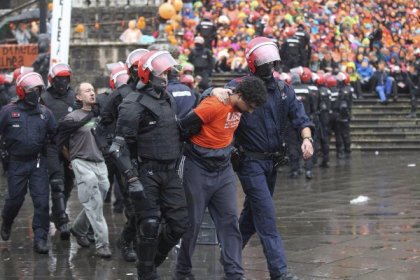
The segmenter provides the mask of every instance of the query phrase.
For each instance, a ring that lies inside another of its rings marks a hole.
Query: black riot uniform
[[[166,258],[171,249],[176,245],[188,227],[188,216],[184,189],[176,170],[180,155],[181,143],[179,131],[176,119],[176,103],[172,96],[166,92],[167,78],[162,76],[166,70],[177,64],[167,51],[151,51],[143,56],[139,62],[139,76],[145,85],[142,89],[138,89],[128,95],[120,105],[116,128],[116,136],[110,148],[110,154],[114,159],[119,170],[124,174],[127,184],[131,208],[136,219],[136,233],[137,237],[136,248],[138,261],[137,268],[139,279],[158,279],[156,269]],[[165,223],[161,224],[163,219]]]
[[[52,218],[56,226],[61,232],[61,239],[68,239],[69,237],[68,230],[69,232],[68,224],[69,220],[65,211],[67,202],[74,185],[73,182],[73,173],[69,168],[69,163],[61,154],[56,145],[47,145],[47,154],[48,172],[51,189],[52,203]],[[73,107],[75,103],[75,92],[68,86],[66,90],[60,91],[53,85],[41,94],[41,103],[43,104],[51,110],[57,122],[69,113],[73,111]]]
[[[300,163],[301,153],[300,149],[301,143],[301,139],[299,135],[299,131],[291,128],[289,136],[289,148],[290,162],[291,176],[295,178],[298,174],[300,167]],[[294,77],[294,73],[292,76],[292,86],[296,94],[296,98],[301,101],[308,117],[313,116],[314,112],[314,104],[309,85],[301,84],[298,76],[299,81],[295,81]],[[313,162],[312,158],[304,161],[305,175],[307,179],[312,179],[312,174]]]
[[[305,58],[307,54],[306,55],[305,50],[304,48],[300,42],[300,40],[297,36],[293,36],[286,39],[281,46],[280,54],[284,67],[283,72],[287,72],[291,69],[305,64]]]
[[[116,88],[112,93],[107,96],[103,96],[104,101],[97,100],[101,103],[103,103],[103,107],[101,110],[100,120],[95,129],[95,137],[100,148],[103,151],[107,150],[115,135],[116,121],[118,117],[118,108],[125,97],[132,93],[135,82],[132,80],[131,85],[124,84]],[[110,184],[114,176],[116,178],[121,191],[121,197],[123,205],[126,209],[125,213],[127,220],[122,231],[121,236],[119,241],[121,249],[122,256],[125,261],[131,262],[136,260],[136,255],[133,249],[133,243],[136,237],[135,218],[130,208],[130,204],[128,201],[127,185],[122,175],[118,170],[115,163],[106,151],[104,154],[108,169],[109,177],[112,176],[110,179]],[[120,199],[118,196],[116,200]]]
[[[35,72],[39,73],[43,78],[45,84],[47,84],[47,79],[50,66],[50,54],[49,52],[50,42],[49,38],[47,34],[40,34],[38,38],[38,55],[35,61],[33,62],[32,67],[33,67]]]
[[[300,25],[299,24],[298,29],[295,34],[296,37],[299,38],[300,44],[304,51],[304,56],[302,60],[302,66],[308,67],[308,64],[310,60],[311,54],[310,36],[308,32],[303,28],[304,27]]]
[[[330,95],[331,97],[331,92],[328,88],[324,87],[320,87],[319,90],[318,100],[317,104],[318,104],[316,112],[317,116],[316,138],[317,146],[318,144],[317,152],[321,155],[322,159],[320,166],[325,168],[329,167],[329,154],[330,132],[330,120],[331,102]]]
[[[196,75],[202,76],[202,80],[199,85],[199,89],[203,90],[209,87],[209,80],[212,74],[212,71],[214,67],[214,59],[210,49],[206,48],[202,43],[195,43],[195,48],[193,48],[188,58],[189,62],[194,65],[195,76]]]
[[[351,151],[350,123],[351,119],[352,97],[354,90],[351,86],[345,86],[339,89],[337,98],[334,102],[332,107],[333,111],[334,132],[336,140],[336,150],[338,158],[350,157]]]
[[[196,29],[197,33],[201,35],[203,37],[205,41],[204,46],[210,50],[212,49],[212,43],[215,38],[216,38],[217,32],[217,28],[213,22],[207,18],[203,18],[197,26]]]

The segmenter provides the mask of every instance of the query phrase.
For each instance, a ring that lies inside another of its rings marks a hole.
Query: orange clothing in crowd
[[[239,124],[241,113],[235,109],[232,105],[222,103],[214,95],[203,100],[194,110],[194,111],[202,121],[202,127],[200,132],[192,137],[191,138],[192,143],[205,148],[216,149],[224,148],[230,145],[233,139],[234,133]]]

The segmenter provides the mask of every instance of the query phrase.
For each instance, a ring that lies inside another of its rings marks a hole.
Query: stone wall
[[[157,6],[128,6],[126,7],[95,7],[86,9],[84,8],[72,8],[72,20],[71,24],[72,28],[72,40],[80,40],[92,42],[93,41],[99,42],[110,41],[119,41],[119,38],[126,28],[129,20],[136,20],[142,15],[146,20],[146,28],[142,32],[149,35],[157,28],[158,24],[153,18],[155,18],[157,13]],[[77,24],[85,24],[85,32],[82,34],[75,33],[74,30]]]
[[[121,43],[101,42],[103,43],[95,43],[71,44],[69,55],[69,65],[73,68],[72,85],[74,86],[83,81],[91,82],[96,88],[103,88],[108,86],[109,75],[106,68],[106,64],[121,61],[125,62],[127,55],[133,50],[137,48],[147,48],[147,46],[125,44]]]
[[[72,79],[72,85],[75,86],[82,81],[87,81],[92,83],[95,87],[100,88],[107,87],[109,78],[106,68],[106,64],[121,61],[125,62],[127,55],[133,50],[137,48],[147,48],[147,46],[124,44],[119,41],[119,37],[127,27],[127,22],[132,19],[136,19],[141,16],[148,19],[156,16],[157,10],[156,6],[95,7],[87,8],[72,8],[72,29],[79,23],[84,23],[86,32],[83,34],[72,32],[69,56],[69,63],[75,73]],[[155,28],[149,20],[142,34],[151,34]],[[96,22],[99,23],[99,28],[94,27]],[[90,2],[95,3],[95,1]]]

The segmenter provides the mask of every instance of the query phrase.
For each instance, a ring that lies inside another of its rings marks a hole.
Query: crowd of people
[[[272,199],[276,183],[278,167],[290,163],[292,177],[297,177],[300,169],[299,159],[303,159],[306,178],[311,180],[314,150],[322,156],[320,167],[328,167],[330,128],[335,132],[338,158],[349,158],[351,151],[350,127],[352,99],[363,98],[363,90],[376,91],[384,105],[391,96],[397,101],[399,89],[409,91],[414,102],[410,116],[416,116],[415,103],[418,92],[419,51],[417,9],[412,2],[385,3],[354,1],[341,2],[309,1],[298,2],[250,1],[219,1],[192,2],[184,1],[183,14],[184,37],[180,48],[172,48],[170,52],[151,47],[130,52],[124,62],[110,64],[109,90],[97,95],[92,84],[86,81],[72,89],[70,83],[73,73],[69,64],[59,63],[47,67],[41,63],[34,64],[35,68],[18,67],[11,77],[0,73],[0,133],[2,137],[1,156],[7,177],[8,191],[2,213],[1,238],[8,241],[11,237],[13,223],[22,205],[28,187],[34,203],[33,229],[35,251],[41,254],[49,253],[47,241],[50,221],[54,223],[64,243],[72,234],[81,247],[90,247],[93,242],[100,258],[111,258],[107,224],[102,207],[113,185],[118,209],[125,209],[126,222],[118,241],[123,260],[136,263],[138,279],[159,279],[157,269],[166,259],[173,247],[181,242],[173,279],[194,279],[191,261],[204,211],[208,208],[214,222],[221,250],[220,262],[224,269],[226,279],[239,280],[246,278],[242,262],[242,250],[255,233],[260,238],[271,280],[295,280],[299,278],[289,272],[282,240],[276,226],[275,208]],[[244,76],[230,81],[225,88],[211,88],[212,71],[240,71]],[[67,202],[75,184],[82,210],[72,223],[67,214]],[[245,199],[241,214],[237,216],[237,208],[234,170],[240,180]]]
[[[297,66],[305,66],[316,72],[320,71],[333,73],[346,72],[350,75],[358,97],[364,98],[361,92],[376,92],[384,105],[391,94],[396,101],[398,91],[410,92],[414,103],[413,87],[418,87],[417,80],[407,79],[407,75],[416,75],[416,68],[419,69],[420,45],[420,25],[418,21],[418,8],[412,1],[305,1],[301,2],[291,1],[278,2],[269,0],[265,1],[194,1],[183,4],[182,50],[188,55],[194,47],[195,41],[193,34],[201,35],[205,41],[205,47],[213,52],[215,63],[206,67],[212,67],[215,72],[247,72],[247,63],[245,55],[247,41],[255,36],[267,36],[279,45],[283,63],[281,71],[286,72]],[[374,75],[375,70],[384,73]],[[411,116],[415,116],[414,104]]]

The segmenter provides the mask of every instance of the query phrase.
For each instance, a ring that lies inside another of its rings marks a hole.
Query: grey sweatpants
[[[191,273],[192,265],[191,261],[205,210],[207,206],[211,216],[215,224],[218,238],[221,245],[221,252],[226,279],[239,279],[244,273],[242,265],[242,240],[238,223],[235,177],[231,166],[222,171],[212,172],[205,170],[193,162],[188,156],[185,160],[184,168],[183,181],[186,194],[190,227],[183,236],[180,251],[177,260],[176,270],[178,275],[186,275]]]
[[[81,235],[86,235],[90,225],[92,226],[94,233],[96,249],[108,244],[109,244],[107,224],[103,214],[103,203],[109,187],[107,168],[105,162],[92,162],[80,159],[75,159],[71,161],[72,167],[74,172],[78,190],[78,197],[84,208],[82,210],[74,221],[72,227],[75,232]]]

